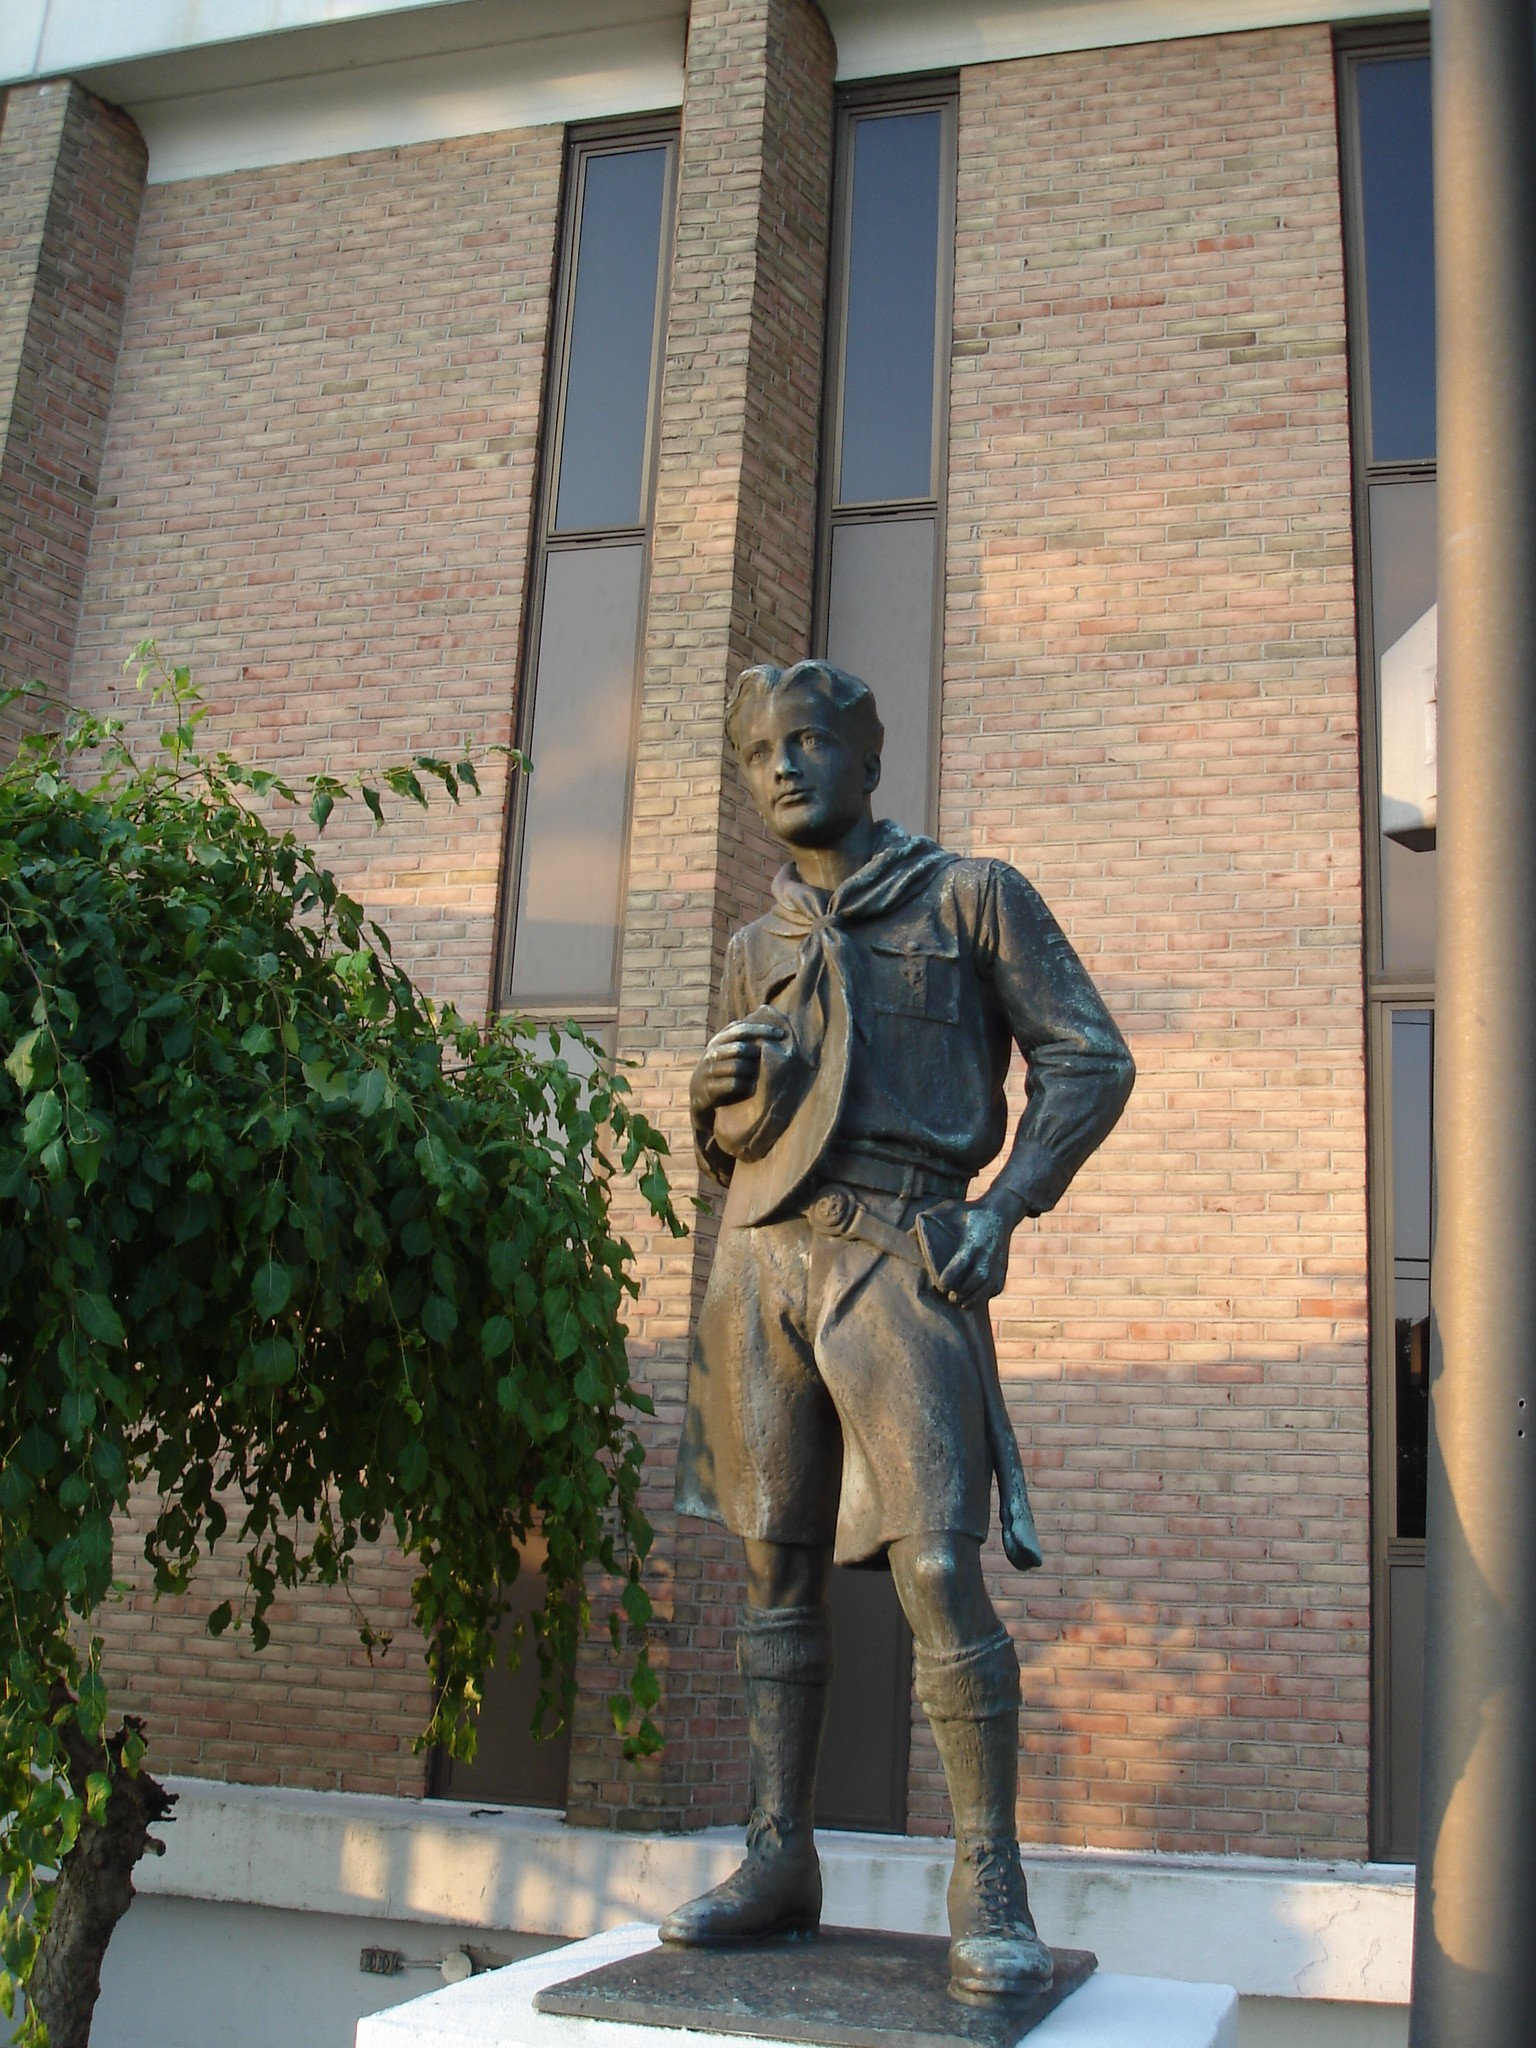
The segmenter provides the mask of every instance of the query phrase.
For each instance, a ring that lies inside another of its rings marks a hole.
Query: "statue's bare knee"
[[[987,1592],[981,1567],[979,1540],[956,1532],[935,1531],[899,1539],[890,1546],[890,1562],[899,1598],[919,1649],[942,1653],[983,1639],[1000,1626]]]
[[[744,1539],[747,1575],[747,1599],[750,1606],[766,1609],[817,1607],[826,1601],[831,1563],[831,1547],[773,1542],[760,1539]]]

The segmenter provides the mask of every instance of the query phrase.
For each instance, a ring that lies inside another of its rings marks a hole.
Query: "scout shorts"
[[[833,1545],[841,1565],[878,1561],[896,1538],[940,1529],[985,1539],[990,1516],[991,1480],[974,1318],[934,1293],[920,1267],[856,1239],[822,1234],[801,1215],[783,1221],[721,1232],[690,1361],[688,1402],[675,1492],[679,1510],[721,1521],[742,1537],[806,1545]],[[860,1192],[869,1210],[904,1230],[923,1204]]]

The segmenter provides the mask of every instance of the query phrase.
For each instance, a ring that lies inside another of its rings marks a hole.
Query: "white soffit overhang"
[[[94,0],[46,0],[48,20],[30,76],[71,75],[133,115],[148,143],[152,184],[453,137],[676,107],[681,100],[687,0],[435,0],[435,4],[348,0],[139,0],[138,50],[93,20]],[[113,4],[101,13],[122,18],[132,10]],[[7,26],[0,55],[17,39]]]
[[[0,82],[71,75],[133,113],[149,144],[151,182],[160,182],[464,135],[677,107],[681,100],[687,0],[10,0],[0,7]],[[1049,53],[1405,12],[1383,0],[824,0],[844,79],[896,75]]]
[[[823,0],[823,7],[838,43],[840,79],[871,78],[923,70],[942,70],[1012,58],[1252,30],[1308,22],[1334,22],[1429,11],[1428,0],[1401,0],[1391,7],[1382,0]]]

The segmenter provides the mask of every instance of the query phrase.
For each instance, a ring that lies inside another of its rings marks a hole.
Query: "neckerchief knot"
[[[774,905],[767,922],[777,937],[798,941],[797,973],[774,1003],[791,1019],[803,1051],[815,1061],[826,1018],[825,976],[837,976],[857,1035],[867,1037],[868,1025],[857,952],[849,942],[847,926],[881,917],[908,899],[957,858],[924,836],[911,834],[891,820],[883,820],[876,824],[875,846],[870,859],[828,895],[804,882],[792,863],[785,863],[772,882]]]

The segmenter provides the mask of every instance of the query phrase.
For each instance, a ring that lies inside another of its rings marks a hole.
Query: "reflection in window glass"
[[[842,130],[848,198],[834,255],[833,301],[843,336],[841,359],[829,359],[828,412],[839,428],[821,611],[827,657],[869,682],[877,697],[886,734],[876,812],[919,832],[930,830],[935,726],[936,599],[941,529],[937,479],[946,462],[940,399],[949,332],[947,241],[952,235],[950,196],[955,135],[951,105],[884,106],[850,114]]]
[[[551,551],[546,564],[519,892],[513,949],[512,996],[519,1002],[605,1003],[613,1000],[630,767],[644,547],[636,543]]]
[[[1434,296],[1429,59],[1427,55],[1378,59],[1357,66],[1361,191],[1366,278],[1371,457],[1376,462],[1433,459],[1436,446]]]
[[[668,151],[663,146],[591,155],[585,159],[561,437],[555,527],[560,532],[631,527],[640,524],[645,493],[648,418]]]
[[[1426,615],[1436,600],[1436,486],[1432,478],[1372,484],[1369,495],[1373,640],[1376,652],[1379,714],[1383,707],[1381,684],[1383,664],[1413,645],[1410,636],[1422,631]],[[1382,834],[1383,964],[1389,973],[1432,975],[1435,963],[1437,858],[1433,848],[1401,843]]]
[[[1392,1194],[1393,1298],[1396,1426],[1397,1534],[1401,1537],[1424,1536],[1428,1430],[1428,1382],[1431,1251],[1433,1228],[1433,1015],[1428,1009],[1395,1010],[1391,1021]]]
[[[841,449],[838,502],[846,504],[929,498],[934,494],[935,295],[939,270],[940,174],[944,119],[937,108],[860,117],[854,124],[852,191],[848,235]]]
[[[876,816],[891,817],[914,832],[928,829],[931,742],[935,519],[930,517],[875,520],[836,526],[833,531],[827,657],[875,686],[886,736],[882,757],[882,778],[875,799]]]
[[[616,1004],[643,586],[648,555],[648,484],[654,441],[654,404],[675,140],[665,135],[608,149],[598,140],[573,144],[565,180],[569,263],[563,281],[542,483],[543,524],[531,579],[537,594],[519,731],[532,771],[519,786],[510,834],[509,910],[501,996],[522,1009],[583,1017],[588,1027],[606,1031]]]

